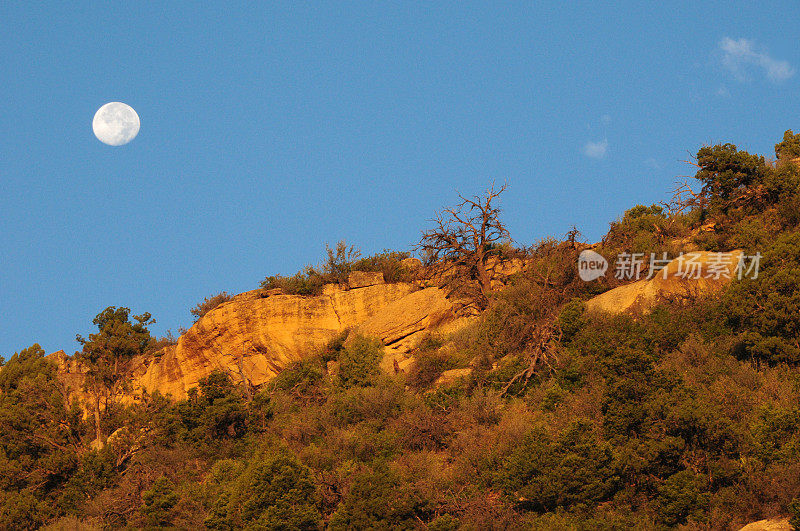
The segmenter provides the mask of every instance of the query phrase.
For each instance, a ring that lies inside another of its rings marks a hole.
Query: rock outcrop
[[[405,283],[385,284],[381,275],[367,275],[354,275],[346,286],[330,286],[319,296],[285,295],[276,290],[269,293],[259,290],[241,294],[211,310],[180,337],[176,345],[168,346],[154,355],[143,356],[134,360],[133,380],[134,396],[137,390],[158,391],[178,399],[187,397],[187,391],[215,370],[227,371],[234,379],[245,379],[255,386],[268,381],[290,363],[317,351],[344,330],[379,338],[387,347],[387,357],[383,364],[390,368],[397,359],[408,365],[410,352],[426,332],[445,329],[456,321],[451,304],[442,290],[432,287],[421,289],[417,284]],[[60,361],[65,378],[76,380],[80,377],[78,368],[65,356]]]
[[[369,272],[355,271],[349,274],[348,285],[351,289],[371,286],[385,283],[384,282],[383,272]]]
[[[791,531],[795,528],[789,523],[789,518],[781,518],[779,519],[766,519],[750,523],[740,529],[740,531]]]
[[[439,286],[448,273],[422,264],[417,258],[406,258],[402,265],[413,273],[411,282],[386,283],[381,272],[352,272],[346,283],[325,285],[318,296],[286,295],[280,288],[245,292],[216,307],[204,315],[172,345],[152,354],[140,356],[133,360],[131,388],[134,392],[126,400],[136,400],[143,390],[155,392],[181,399],[204,378],[216,370],[225,371],[235,379],[257,386],[267,382],[291,363],[319,351],[331,340],[346,330],[381,340],[386,348],[381,367],[389,373],[405,372],[413,362],[413,350],[428,333],[445,334],[457,331],[476,318],[463,310],[464,301],[452,300]],[[80,397],[83,372],[75,360],[60,352],[51,355],[59,366],[59,375],[76,396]],[[516,259],[504,264],[491,264],[495,281],[502,287],[503,279],[525,268],[522,260]]]
[[[46,356],[46,359],[54,363],[58,368],[58,377],[61,383],[68,389],[78,393],[82,396],[81,392],[84,381],[84,372],[76,360],[66,355],[62,349]]]
[[[177,344],[166,348],[155,357],[144,359],[134,373],[134,384],[152,392],[156,390],[180,399],[201,379],[215,370],[224,370],[236,377],[247,379],[253,386],[264,383],[273,377],[287,365],[320,348],[343,330],[357,325],[370,317],[392,302],[400,300],[413,292],[413,286],[406,284],[382,284],[355,289],[338,291],[329,295],[303,296],[277,294],[262,298],[251,292],[236,297],[212,310],[180,337]]]
[[[442,333],[450,333],[466,325],[472,318],[456,316],[453,305],[445,296],[444,292],[436,287],[428,287],[407,296],[388,305],[379,312],[355,327],[354,331],[363,335],[380,339],[386,347],[385,356],[381,366],[384,371],[391,373],[398,370],[406,371],[414,360],[409,354],[425,335],[433,332]]]
[[[636,281],[610,290],[587,301],[587,310],[616,314],[631,311],[646,311],[653,307],[660,299],[671,298],[691,298],[718,291],[728,284],[737,274],[737,268],[742,255],[741,251],[737,250],[726,253],[715,253],[703,251],[691,252],[673,260],[651,278]]]

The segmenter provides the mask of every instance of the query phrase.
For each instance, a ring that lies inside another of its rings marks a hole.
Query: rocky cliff
[[[452,304],[441,289],[418,283],[385,283],[381,274],[354,273],[346,286],[328,285],[321,296],[286,295],[276,290],[269,292],[259,290],[243,293],[209,311],[178,339],[177,344],[168,346],[156,353],[133,359],[133,400],[144,390],[155,391],[180,399],[203,378],[215,370],[224,370],[235,379],[257,385],[267,382],[290,363],[317,351],[345,330],[378,338],[387,346],[383,366],[386,370],[405,369],[411,361],[409,354],[424,333],[449,330],[466,322],[468,318],[456,318]],[[81,367],[60,350],[50,356],[59,366],[62,380],[78,394],[82,379]]]
[[[716,253],[701,251],[687,253],[681,258],[672,260],[650,278],[641,279],[618,287],[601,294],[587,301],[587,310],[615,314],[632,311],[646,311],[653,307],[659,300],[673,298],[690,298],[719,291],[737,275],[736,270],[743,252],[737,250],[727,253]]]

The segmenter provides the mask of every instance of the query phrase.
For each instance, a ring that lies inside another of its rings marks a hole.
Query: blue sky
[[[494,180],[510,184],[501,206],[512,235],[521,245],[564,234],[574,223],[589,240],[597,240],[627,207],[664,200],[677,177],[693,173],[683,162],[704,143],[730,142],[768,156],[785,129],[800,129],[800,5],[796,2],[712,4],[686,3],[565,3],[227,2],[216,7],[184,2],[146,3],[1,2],[0,19],[0,355],[7,357],[37,341],[47,350],[76,350],[75,335],[92,332],[91,319],[109,304],[153,313],[155,333],[191,324],[190,308],[208,294],[252,290],[266,274],[289,274],[321,259],[325,243],[346,239],[366,253],[411,247],[436,211],[455,202],[456,192],[479,193]],[[141,133],[129,144],[117,148],[100,143],[91,132],[94,111],[110,100],[130,104],[141,117]]]

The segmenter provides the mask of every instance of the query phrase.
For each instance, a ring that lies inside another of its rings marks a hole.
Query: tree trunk
[[[487,260],[485,252],[479,251],[477,254],[477,268],[478,280],[481,294],[485,303],[491,290],[491,275],[486,270],[486,262]]]
[[[104,445],[104,442],[102,436],[100,421],[100,398],[99,394],[95,393],[95,405],[94,410],[95,424],[96,440],[101,449]]]

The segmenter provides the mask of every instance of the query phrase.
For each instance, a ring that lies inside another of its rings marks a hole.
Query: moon
[[[140,120],[138,115],[133,108],[126,104],[119,102],[109,102],[100,107],[94,116],[92,123],[92,128],[95,135],[100,141],[108,145],[115,146],[120,146],[128,143],[136,137],[140,128]]]

